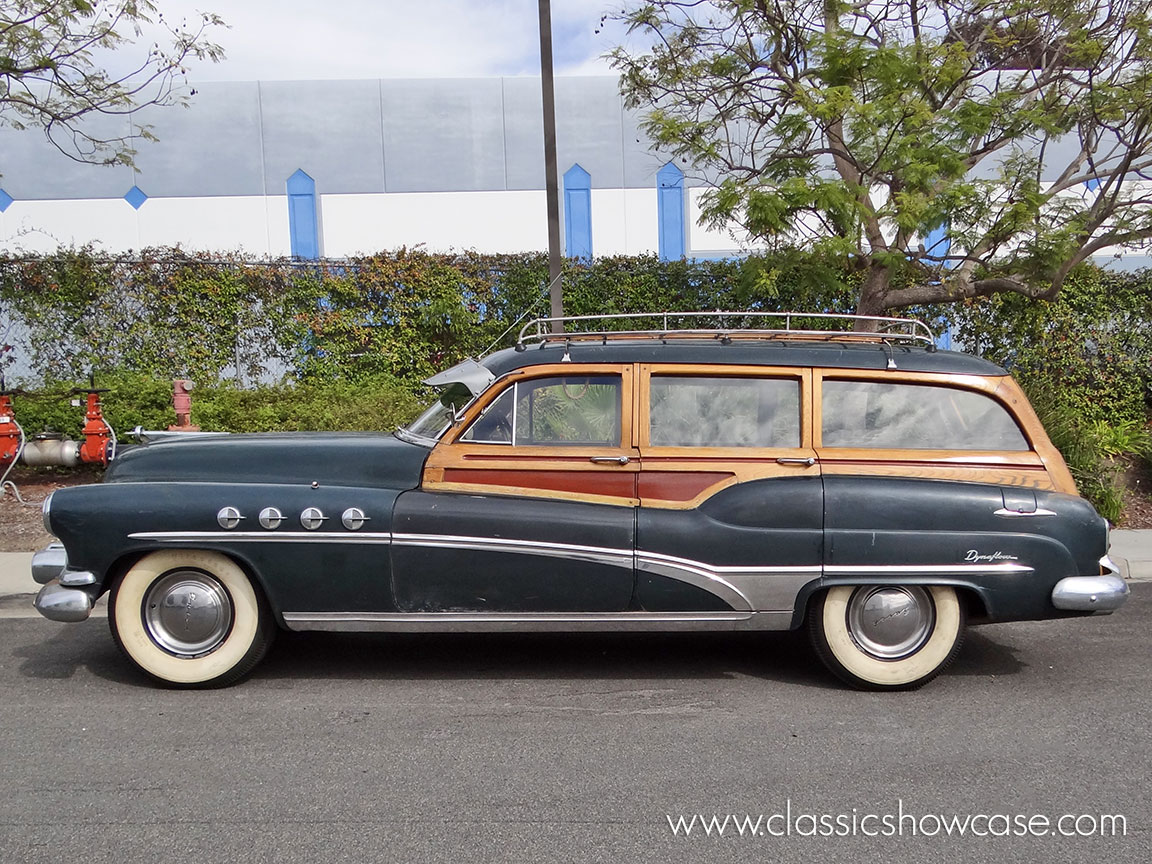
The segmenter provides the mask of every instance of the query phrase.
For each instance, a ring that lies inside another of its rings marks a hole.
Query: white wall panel
[[[592,189],[592,248],[595,256],[634,254],[658,251],[658,241],[657,192],[653,189]]]
[[[80,246],[91,243],[104,251],[112,252],[140,248],[137,212],[122,198],[106,199],[54,200],[31,201],[15,200],[3,215],[3,232],[0,236],[0,250],[11,252],[51,252],[62,246]]]
[[[699,224],[701,210],[700,199],[707,190],[703,187],[690,187],[685,190],[688,198],[687,257],[718,254],[737,255],[747,247],[746,232],[734,225],[720,229],[713,229]]]
[[[179,245],[189,250],[208,251],[236,251],[264,256],[269,253],[269,230],[267,208],[264,196],[230,196],[225,197],[169,198],[149,198],[138,211],[140,243],[143,247]],[[286,211],[286,204],[281,197],[282,206]]]
[[[375,195],[321,195],[323,249],[326,256],[339,257],[422,244],[430,251],[473,249],[482,252],[515,252],[547,249],[546,203],[543,191],[507,191],[501,192],[397,193]]]
[[[627,242],[625,252],[631,254],[658,253],[659,247],[658,196],[655,186],[650,189],[627,189],[623,191],[625,209]]]

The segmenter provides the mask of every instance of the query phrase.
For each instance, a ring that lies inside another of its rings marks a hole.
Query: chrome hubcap
[[[916,586],[864,586],[856,590],[849,601],[847,612],[847,626],[853,639],[862,651],[880,660],[897,660],[912,654],[924,645],[933,630],[935,611],[929,593],[923,588]]]
[[[145,598],[143,608],[143,620],[149,635],[157,645],[167,652],[180,657],[195,657],[210,653],[220,646],[231,629],[233,618],[231,599],[222,584],[209,574],[194,570],[176,570],[163,575],[152,584]]]

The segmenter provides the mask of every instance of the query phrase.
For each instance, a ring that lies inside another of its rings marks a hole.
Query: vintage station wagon
[[[44,525],[63,542],[37,553],[32,570],[43,587],[35,606],[53,621],[82,621],[106,591],[112,635],[132,662],[157,681],[176,686],[220,686],[236,681],[258,664],[277,629],[426,631],[547,630],[807,629],[821,658],[836,675],[856,686],[879,689],[916,688],[941,672],[957,653],[967,624],[1090,615],[1115,611],[1129,592],[1108,556],[1108,525],[1077,492],[1071,475],[1015,382],[1004,370],[976,357],[936,349],[927,326],[907,319],[849,317],[821,315],[712,313],[694,315],[566,319],[562,336],[546,318],[525,328],[517,345],[429,378],[442,396],[410,426],[393,434],[223,435],[161,441],[127,451],[110,466],[103,484],[58,490],[44,505]]]

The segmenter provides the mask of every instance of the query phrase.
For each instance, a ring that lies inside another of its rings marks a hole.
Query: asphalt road
[[[866,694],[843,689],[822,671],[799,640],[785,635],[403,637],[312,634],[284,637],[251,679],[227,691],[189,692],[158,690],[132,672],[113,645],[103,618],[66,626],[35,619],[0,619],[0,862],[568,861],[1069,861],[1146,862],[1152,860],[1152,741],[1151,584],[1141,584],[1126,609],[1112,618],[993,626],[974,630],[954,670],[925,689],[911,694]],[[796,832],[816,827],[801,814],[869,814],[1019,815],[1121,814],[1128,820],[1126,837],[909,837],[899,837],[709,836],[673,837],[668,815],[775,814],[791,799]]]

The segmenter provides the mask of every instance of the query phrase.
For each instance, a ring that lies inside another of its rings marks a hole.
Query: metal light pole
[[[562,261],[560,234],[556,131],[550,0],[539,0],[539,20],[541,67],[547,211],[549,254],[549,283],[551,310],[551,317],[558,318],[563,316],[561,277]],[[553,332],[562,332],[563,324],[557,321],[553,326]]]

